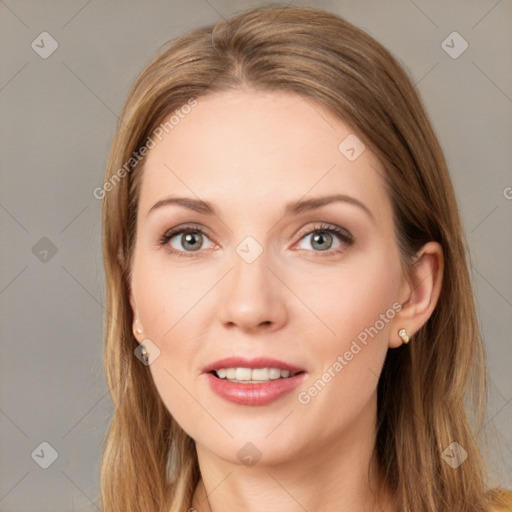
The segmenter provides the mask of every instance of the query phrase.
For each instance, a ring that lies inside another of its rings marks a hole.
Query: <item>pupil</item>
[[[323,239],[325,242],[325,235],[331,236],[329,233],[322,232],[319,234],[317,234],[313,236],[313,244],[316,244],[318,239],[320,238],[320,244]],[[320,245],[320,249],[325,251],[325,247],[321,247]]]
[[[192,245],[194,245],[193,242],[194,238],[197,237],[197,234],[188,233],[184,235],[186,236],[185,237],[186,243],[189,243],[191,240],[192,238]],[[201,243],[197,244],[197,242],[196,241],[196,245],[201,245]],[[193,246],[192,248],[194,248]],[[197,246],[196,248],[198,248]]]

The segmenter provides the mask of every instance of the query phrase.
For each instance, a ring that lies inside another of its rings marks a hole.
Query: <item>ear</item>
[[[436,307],[441,290],[444,270],[444,257],[441,245],[436,242],[427,242],[417,254],[415,262],[404,277],[400,291],[402,308],[393,319],[391,329],[389,344],[390,349],[404,344],[397,332],[403,327],[411,338],[427,321]]]

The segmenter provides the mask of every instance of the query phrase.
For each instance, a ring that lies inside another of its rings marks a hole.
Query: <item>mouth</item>
[[[228,358],[212,364],[203,369],[203,374],[212,391],[225,400],[237,405],[248,406],[263,406],[268,405],[288,395],[307,378],[307,370],[274,359],[262,358],[249,360],[238,358]]]
[[[203,373],[209,373],[217,379],[235,383],[260,384],[280,380],[288,379],[305,372],[304,369],[289,363],[272,358],[262,357],[248,359],[240,357],[229,357],[217,361],[203,368]]]

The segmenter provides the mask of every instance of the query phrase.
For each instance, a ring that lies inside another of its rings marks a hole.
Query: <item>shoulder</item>
[[[489,508],[488,512],[508,512],[512,511],[512,490],[498,489],[493,493],[494,495],[493,503]]]

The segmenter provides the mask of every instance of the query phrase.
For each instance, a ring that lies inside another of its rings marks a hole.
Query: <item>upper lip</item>
[[[290,371],[291,372],[298,372],[305,371],[304,369],[289,363],[277,359],[264,357],[260,357],[249,359],[238,357],[228,357],[216,361],[203,368],[203,372],[206,373],[223,368],[236,368],[240,367],[247,368],[276,368]]]

